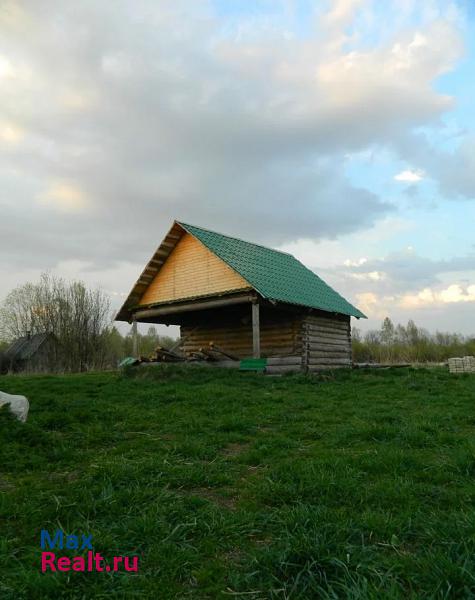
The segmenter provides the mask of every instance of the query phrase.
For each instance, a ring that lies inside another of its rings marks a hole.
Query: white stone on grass
[[[0,391],[0,407],[6,404],[10,404],[10,410],[17,418],[23,422],[26,421],[29,409],[29,404],[28,400],[25,396],[17,395],[11,395]]]

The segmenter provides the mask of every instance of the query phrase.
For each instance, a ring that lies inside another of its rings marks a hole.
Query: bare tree
[[[43,274],[37,284],[28,283],[15,289],[10,292],[0,308],[0,337],[11,340],[31,333],[49,332],[56,336],[60,353],[58,365],[67,370],[81,371],[93,368],[101,368],[106,360],[108,332],[110,325],[110,305],[108,297],[100,290],[89,290],[84,283],[76,281],[69,282],[49,274]]]

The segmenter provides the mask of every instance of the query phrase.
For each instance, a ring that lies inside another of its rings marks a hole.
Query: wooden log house
[[[115,319],[133,323],[142,322],[180,325],[181,351],[189,357],[211,343],[230,356],[240,359],[248,357],[267,358],[267,371],[276,373],[288,371],[310,371],[351,366],[351,317],[366,318],[363,314],[290,254],[190,225],[175,221],[142,273]]]
[[[26,336],[16,339],[0,356],[0,374],[7,371],[18,372],[33,373],[50,372],[58,368],[58,358],[59,350],[57,338],[53,334],[45,332],[32,335],[30,331]]]

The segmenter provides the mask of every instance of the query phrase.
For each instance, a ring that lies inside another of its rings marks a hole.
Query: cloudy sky
[[[118,306],[174,218],[291,251],[368,314],[364,328],[378,327],[385,314],[400,322],[411,318],[428,328],[475,333],[475,13],[469,0],[320,1],[300,0],[80,0],[1,0],[0,11],[0,299],[13,287],[36,278],[46,270],[101,286]]]

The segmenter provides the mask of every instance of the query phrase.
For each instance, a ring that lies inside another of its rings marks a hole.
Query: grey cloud
[[[411,164],[424,170],[429,177],[434,180],[442,197],[448,200],[475,200],[475,136],[472,132],[464,132],[461,140],[452,151],[442,150],[431,143],[423,133],[404,132],[396,135],[391,143],[396,152]]]
[[[450,106],[450,100],[434,93],[427,84],[447,60],[442,50],[415,66],[422,79],[403,86],[392,80],[379,81],[371,75],[386,59],[377,52],[363,59],[371,77],[350,81],[346,89],[337,78],[327,89],[315,83],[314,72],[324,51],[318,38],[305,42],[279,36],[261,40],[258,46],[226,38],[208,2],[164,2],[121,0],[117,2],[24,2],[16,18],[1,23],[5,53],[16,70],[14,79],[0,90],[1,120],[14,124],[25,135],[17,142],[0,145],[0,203],[3,209],[0,225],[0,253],[15,266],[49,268],[60,260],[79,259],[98,269],[122,260],[143,262],[174,217],[275,245],[299,238],[335,237],[368,226],[395,208],[366,189],[358,189],[345,178],[341,164],[345,153],[375,144],[388,144],[396,133],[429,122]],[[87,200],[87,209],[73,213],[37,202],[57,182],[78,188]],[[347,93],[355,95],[352,102],[336,102]]]
[[[350,266],[342,266],[339,270],[346,273],[352,273],[358,275],[363,275],[376,272],[383,274],[384,278],[373,282],[369,279],[365,280],[366,289],[372,286],[380,291],[385,290],[389,292],[419,290],[426,286],[430,286],[440,283],[440,276],[449,273],[463,273],[469,271],[475,271],[475,254],[456,257],[446,260],[435,260],[420,256],[412,251],[403,251],[390,254],[383,259],[369,260],[360,265]]]

